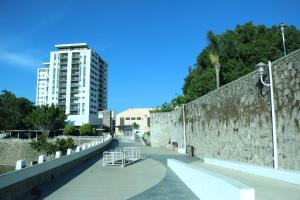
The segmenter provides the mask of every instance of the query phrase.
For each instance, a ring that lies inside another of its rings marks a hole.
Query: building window
[[[130,120],[130,118],[128,117],[126,117],[126,120]]]
[[[137,120],[141,120],[141,117],[137,117]]]
[[[120,119],[120,126],[124,126],[125,122],[124,124],[124,118],[122,116]]]
[[[135,117],[131,117],[131,120],[136,120],[136,118]]]

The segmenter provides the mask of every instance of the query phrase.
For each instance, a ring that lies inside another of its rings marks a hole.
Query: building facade
[[[49,63],[43,63],[41,67],[39,68],[38,69],[37,76],[37,80],[36,97],[36,101],[35,101],[37,106],[44,105],[46,105],[48,100],[49,79]]]
[[[130,108],[120,113],[116,114],[115,127],[115,135],[118,136],[132,136],[133,130],[135,129],[141,133],[149,132],[150,130],[150,108]]]
[[[100,125],[100,121],[98,117],[98,111],[105,110],[107,107],[107,79],[108,71],[106,62],[91,48],[85,43],[79,43],[75,44],[66,44],[54,45],[58,50],[50,52],[50,61],[47,68],[41,68],[38,70],[48,69],[48,89],[46,95],[37,92],[37,99],[47,99],[46,103],[43,101],[36,102],[36,105],[53,104],[65,110],[68,122],[77,126],[87,123],[94,125]],[[39,88],[40,81],[39,80],[37,88]]]

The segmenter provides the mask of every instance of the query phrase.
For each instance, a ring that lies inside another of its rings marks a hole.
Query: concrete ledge
[[[255,200],[255,189],[248,186],[235,180],[212,172],[192,166],[174,159],[168,159],[167,162],[168,165],[177,175],[193,192],[199,199],[204,200],[222,200],[226,199],[235,200]]]
[[[72,169],[92,156],[96,155],[96,154],[105,150],[109,145],[112,140],[111,136],[107,136],[104,142],[98,145],[91,148],[68,155],[63,156],[59,158],[46,162],[32,166],[16,171],[4,174],[0,176],[0,194],[1,200],[17,199],[29,191],[33,188],[45,182],[50,181],[56,177],[60,176],[67,171]]]
[[[228,161],[213,159],[208,158],[204,158],[204,163],[213,165],[225,168],[230,169],[236,170],[252,174],[265,177],[274,179],[294,184],[300,185],[300,172],[298,171],[286,170],[278,169],[276,170],[272,168],[268,167],[260,166],[252,164],[239,162]]]

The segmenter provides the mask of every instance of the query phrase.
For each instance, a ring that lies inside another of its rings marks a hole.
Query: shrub
[[[133,129],[139,129],[140,125],[135,122],[134,122],[132,126],[133,126]]]
[[[47,148],[47,135],[43,133],[43,134],[37,137],[37,140],[33,140],[30,144],[32,148],[40,152],[43,151],[45,151]]]
[[[75,126],[71,125],[67,125],[65,126],[63,131],[64,135],[76,135],[78,130],[77,129]]]
[[[71,149],[75,147],[75,146],[74,142],[72,138],[69,138],[65,139],[57,139],[55,143],[56,149],[56,151],[62,151],[62,152],[64,155],[67,151],[67,149],[71,148]]]
[[[41,136],[38,136],[37,140],[34,140],[34,141],[30,143],[32,148],[40,152],[46,152],[47,155],[53,154],[57,151],[62,151],[63,154],[65,154],[68,148],[74,148],[75,146],[74,142],[72,138],[64,139],[56,139],[55,143],[47,142],[47,138],[46,134],[42,134]]]
[[[80,135],[95,135],[93,133],[93,129],[91,125],[89,124],[82,124],[84,125],[80,126]]]

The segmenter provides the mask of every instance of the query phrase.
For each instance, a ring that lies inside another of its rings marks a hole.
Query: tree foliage
[[[49,135],[50,131],[64,127],[66,116],[64,112],[57,107],[53,105],[50,106],[46,105],[44,106],[37,106],[25,119],[25,121],[29,124],[42,131],[44,134]]]
[[[170,103],[164,102],[166,103],[162,104],[162,106],[156,108],[150,111],[150,112],[154,112],[152,113],[157,112],[168,112],[173,110],[174,109],[172,105]]]
[[[139,129],[140,125],[135,122],[133,124],[132,123],[133,129]]]
[[[80,135],[94,135],[93,129],[92,125],[88,124],[82,124],[84,125],[80,126]]]
[[[62,151],[63,154],[66,154],[68,148],[74,148],[75,146],[74,142],[72,138],[62,139],[57,138],[55,141],[56,142],[48,142],[47,138],[49,137],[45,134],[41,134],[43,135],[38,136],[37,140],[32,141],[30,144],[32,148],[40,152],[44,152],[48,155],[53,154],[57,151]]]
[[[183,89],[183,96],[188,101],[195,99],[208,93],[216,88],[216,77],[213,69],[215,68],[214,64],[218,63],[223,66],[219,68],[220,85],[224,85],[237,79],[247,74],[255,69],[254,65],[261,61],[266,62],[269,60],[273,61],[283,56],[283,48],[280,27],[276,26],[269,28],[263,25],[254,25],[250,22],[243,25],[237,25],[234,30],[228,30],[220,35],[216,35],[211,32],[208,33],[208,44],[198,56],[194,67],[189,67],[189,72],[184,82]],[[300,31],[293,26],[289,26],[285,28],[286,45],[289,53],[300,48]]]
[[[168,112],[181,105],[189,102],[214,90],[220,85],[221,86],[231,82],[251,72],[255,69],[255,65],[259,62],[266,62],[269,60],[273,61],[283,56],[284,56],[281,31],[279,26],[275,25],[271,27],[267,27],[264,25],[254,25],[250,22],[248,22],[243,25],[237,25],[234,30],[228,30],[220,35],[214,34],[211,30],[207,34],[207,38],[208,44],[199,54],[196,59],[196,63],[192,66],[188,66],[188,74],[185,78],[182,90],[183,95],[178,95],[169,103],[165,103],[151,111],[154,112]],[[300,31],[294,26],[292,25],[285,28],[285,35],[287,52],[290,53],[300,48]]]
[[[1,92],[0,99],[0,130],[3,129],[22,129],[29,128],[31,127],[27,127],[23,120],[32,110],[33,108],[32,102],[25,98],[18,98],[12,93],[8,91],[5,90]]]
[[[75,126],[71,125],[70,126],[69,124],[65,126],[63,131],[64,135],[77,135],[78,130],[77,129]]]

